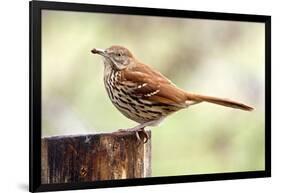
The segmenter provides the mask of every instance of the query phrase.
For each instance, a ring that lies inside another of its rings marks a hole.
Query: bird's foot
[[[140,129],[142,130],[136,131],[136,136],[138,140],[143,142],[144,144],[148,142],[149,138],[150,138],[148,134],[145,130],[144,128]]]
[[[144,127],[141,128],[137,127],[132,127],[134,128],[124,129],[119,129],[118,132],[135,132],[136,136],[138,140],[143,142],[144,144],[147,143],[147,142],[149,139],[150,138],[146,131],[145,131]]]

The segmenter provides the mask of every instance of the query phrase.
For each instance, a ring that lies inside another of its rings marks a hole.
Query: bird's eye
[[[117,53],[117,57],[118,55],[120,58],[121,54],[122,53]]]

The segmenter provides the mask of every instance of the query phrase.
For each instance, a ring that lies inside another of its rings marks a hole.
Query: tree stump
[[[42,138],[41,145],[41,184],[58,183],[89,182],[89,181],[108,180],[120,179],[139,178],[147,177],[151,176],[151,140],[146,143],[138,140],[134,132],[116,132],[112,133],[102,133],[89,135],[65,136],[48,137]],[[147,131],[150,138],[151,139],[151,132]]]

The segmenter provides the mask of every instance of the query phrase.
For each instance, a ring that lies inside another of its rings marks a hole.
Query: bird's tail
[[[254,108],[239,102],[234,101],[229,99],[225,99],[216,97],[200,95],[196,94],[188,93],[186,93],[187,98],[187,102],[189,101],[193,101],[193,103],[205,102],[209,102],[215,104],[224,106],[234,108],[243,110],[248,111],[252,111]]]

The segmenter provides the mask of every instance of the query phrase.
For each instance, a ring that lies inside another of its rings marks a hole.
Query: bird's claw
[[[126,132],[131,131],[135,132],[136,136],[138,140],[143,142],[144,144],[148,142],[149,138],[150,138],[146,131],[145,132],[144,128],[142,128],[137,130],[123,129],[119,129],[118,132]]]
[[[140,129],[142,130],[136,131],[136,136],[138,140],[143,142],[144,144],[147,143],[148,139],[149,141],[149,136],[145,130],[144,129]]]

